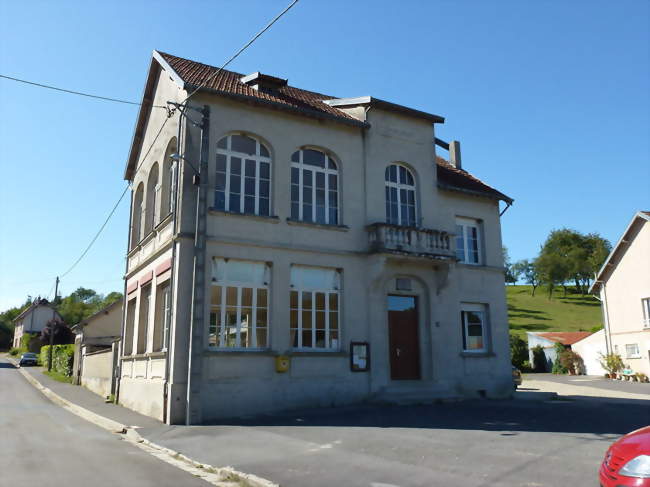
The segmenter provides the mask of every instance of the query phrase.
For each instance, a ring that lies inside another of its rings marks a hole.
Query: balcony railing
[[[370,252],[375,253],[389,252],[387,253],[409,254],[431,258],[449,258],[454,256],[454,250],[451,245],[452,239],[449,233],[442,231],[431,229],[408,227],[385,223],[374,223],[366,228],[368,232]]]

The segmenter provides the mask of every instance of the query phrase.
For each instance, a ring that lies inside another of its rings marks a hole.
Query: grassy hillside
[[[566,299],[562,289],[557,290],[549,301],[547,290],[538,288],[534,297],[531,294],[532,286],[514,286],[506,285],[510,331],[525,338],[525,331],[590,331],[595,327],[602,326],[602,319],[600,302],[592,296],[568,293]]]

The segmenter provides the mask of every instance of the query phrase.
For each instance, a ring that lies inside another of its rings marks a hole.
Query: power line
[[[277,15],[261,30],[256,34],[214,73],[204,82],[204,85],[210,81],[260,37],[265,32],[296,4],[300,0],[293,0],[284,10]],[[119,204],[124,197],[129,188],[128,183],[123,192],[96,234],[79,257],[60,277],[62,278],[71,272],[87,253],[90,249],[106,226],[108,222],[115,212]],[[135,169],[134,174],[140,168],[143,163],[156,142],[167,122],[175,114],[175,109],[171,109],[168,114],[149,147],[147,151]],[[186,103],[203,85],[201,85],[188,95],[179,105]],[[113,99],[108,100],[131,104],[142,105],[137,103]],[[70,92],[77,94],[94,97],[96,96],[75,92]],[[46,87],[68,92],[69,91],[42,85]],[[97,98],[109,99],[101,96]],[[31,84],[36,83],[27,82]],[[6,78],[8,77],[0,75]]]
[[[180,103],[181,105],[188,101],[192,96],[213,79],[227,66],[233,61],[245,50],[251,45],[265,32],[286,13],[300,0],[293,0],[284,10],[277,15],[261,30],[256,34],[215,72],[201,85],[199,86],[186,97],[184,101]]]
[[[1,74],[0,73],[0,78],[4,78],[10,80],[27,84],[39,87],[53,90],[81,96],[119,103],[140,106],[142,105],[142,103],[125,100],[97,95],[61,88],[21,79]],[[156,108],[167,108],[166,106],[158,105],[152,105]]]
[[[117,201],[101,226],[91,241],[76,261],[63,273],[59,276],[62,278],[71,272],[87,253],[100,235],[115,212],[118,206],[126,194],[130,186],[127,184]],[[142,158],[136,169],[136,171],[144,162],[156,142],[167,122],[174,112],[171,112],[169,116],[164,121],[155,137],[144,156]]]

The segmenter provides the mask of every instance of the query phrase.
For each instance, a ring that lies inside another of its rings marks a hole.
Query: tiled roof
[[[218,71],[217,67],[178,57],[167,53],[159,52],[162,57],[183,81],[193,89],[199,86],[209,90],[220,92],[226,96],[241,97],[287,109],[296,110],[316,116],[338,120],[345,123],[361,126],[366,124],[338,109],[325,104],[323,100],[333,99],[335,97],[301,89],[286,85],[280,87],[272,94],[255,89],[240,81],[244,75],[223,69],[217,76],[213,75]]]
[[[539,332],[538,335],[552,341],[558,342],[564,345],[571,345],[591,335],[591,332]]]
[[[486,184],[466,171],[457,168],[441,157],[437,157],[437,166],[438,184],[444,189],[455,189],[466,192],[484,195],[499,199],[511,204],[514,200]]]

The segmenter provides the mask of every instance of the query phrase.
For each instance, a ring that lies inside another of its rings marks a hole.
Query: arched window
[[[176,180],[175,175],[176,165],[176,161],[172,160],[171,155],[177,152],[176,137],[173,137],[168,144],[162,164],[162,172],[161,176],[162,182],[160,212],[161,219],[164,218],[173,211],[175,202],[175,184]]]
[[[338,208],[338,171],[336,162],[328,155],[320,151],[312,149],[302,149],[293,154],[291,160],[291,218],[300,221],[337,225],[339,221]]]
[[[158,222],[159,211],[160,189],[158,163],[155,163],[150,170],[146,188],[146,197],[144,227],[144,235],[148,235],[153,229]]]
[[[230,135],[221,139],[217,145],[215,208],[219,210],[268,216],[270,215],[270,196],[271,158],[268,148],[257,140],[243,135]]]
[[[405,166],[397,164],[392,164],[386,168],[385,175],[385,199],[386,219],[387,223],[405,226],[416,226],[416,191],[415,180],[412,173]]]
[[[143,237],[143,229],[141,224],[143,215],[144,205],[143,199],[144,187],[143,183],[140,183],[137,187],[133,198],[132,217],[131,246],[133,248],[138,244]]]

